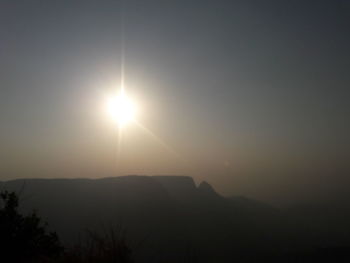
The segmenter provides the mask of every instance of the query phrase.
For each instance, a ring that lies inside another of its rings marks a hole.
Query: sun
[[[118,126],[122,127],[134,121],[135,121],[136,113],[136,105],[134,101],[130,98],[128,97],[126,93],[122,90],[120,93],[115,96],[112,96],[108,98],[108,110],[112,118],[118,125]]]

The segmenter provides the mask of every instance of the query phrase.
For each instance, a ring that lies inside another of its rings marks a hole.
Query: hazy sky
[[[346,0],[282,1],[241,0],[237,1],[172,0],[84,1],[30,1],[2,0],[0,4],[0,180],[24,177],[99,177],[128,174],[183,174],[193,176],[197,181],[206,180],[223,194],[242,194],[269,200],[291,200],[338,196],[345,194],[349,186],[350,120],[350,2]],[[117,89],[120,81],[122,49],[124,41],[125,79],[128,92],[140,106],[138,119],[154,136],[139,127],[130,125],[125,129],[118,159],[117,129],[106,113],[106,95]]]

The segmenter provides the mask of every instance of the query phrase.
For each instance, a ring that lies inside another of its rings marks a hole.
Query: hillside
[[[0,188],[19,192],[23,213],[36,209],[49,224],[56,231],[67,246],[76,243],[81,235],[88,229],[95,231],[104,231],[121,226],[124,230],[138,262],[163,262],[164,258],[169,262],[178,262],[187,257],[194,257],[201,262],[229,262],[233,259],[239,259],[248,262],[258,261],[263,256],[267,258],[275,258],[287,253],[292,253],[296,250],[301,249],[312,241],[312,236],[306,230],[307,228],[284,213],[268,205],[242,197],[235,197],[227,198],[220,195],[206,182],[202,182],[197,186],[191,177],[181,176],[124,176],[120,177],[97,179],[37,179],[15,180],[0,183]]]

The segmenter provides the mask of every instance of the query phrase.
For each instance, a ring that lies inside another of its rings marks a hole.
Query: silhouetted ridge
[[[198,193],[199,193],[201,198],[217,198],[221,196],[214,190],[214,189],[210,184],[205,181],[204,181],[200,183],[197,189],[198,189]]]
[[[78,240],[81,232],[87,229],[96,229],[96,233],[103,235],[104,229],[121,225],[126,231],[130,244],[139,244],[140,240],[147,240],[135,256],[139,263],[154,262],[161,262],[164,254],[167,258],[169,263],[180,262],[188,255],[188,244],[200,252],[198,262],[261,262],[260,258],[268,253],[275,254],[298,244],[300,246],[317,241],[316,245],[328,245],[328,237],[325,233],[322,240],[319,234],[314,238],[307,224],[292,216],[258,201],[239,196],[227,198],[218,194],[210,184],[204,181],[197,186],[192,178],[187,176],[143,176],[131,175],[126,176],[98,179],[31,179],[0,182],[0,188],[20,193],[19,197],[26,201],[18,209],[26,214],[34,209],[38,210],[42,216],[59,235],[64,244],[70,245]],[[155,253],[159,253],[158,260],[154,260]],[[344,234],[346,230],[338,233]],[[329,229],[329,224],[324,229]]]
[[[196,186],[194,181],[192,177],[186,176],[153,176],[154,179],[161,184],[170,195],[172,197],[177,200],[186,200],[189,198],[193,198],[196,193]]]
[[[204,181],[200,183],[198,187],[198,190],[202,192],[213,193],[213,194],[217,194],[213,187],[208,183],[205,181]]]

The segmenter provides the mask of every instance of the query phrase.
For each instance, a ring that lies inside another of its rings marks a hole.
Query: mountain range
[[[311,225],[300,219],[296,211],[288,212],[258,201],[239,196],[225,197],[217,193],[209,183],[203,181],[197,186],[191,177],[183,176],[143,176],[132,175],[99,179],[22,179],[0,182],[0,190],[8,190],[18,192],[20,200],[20,208],[23,213],[28,213],[34,209],[48,222],[50,228],[56,231],[66,246],[77,244],[86,231],[104,232],[113,229],[121,229],[133,251],[136,262],[239,262],[261,262],[262,257],[269,262],[278,261],[287,255],[294,255],[308,249],[328,246],[327,239],[312,229]]]

